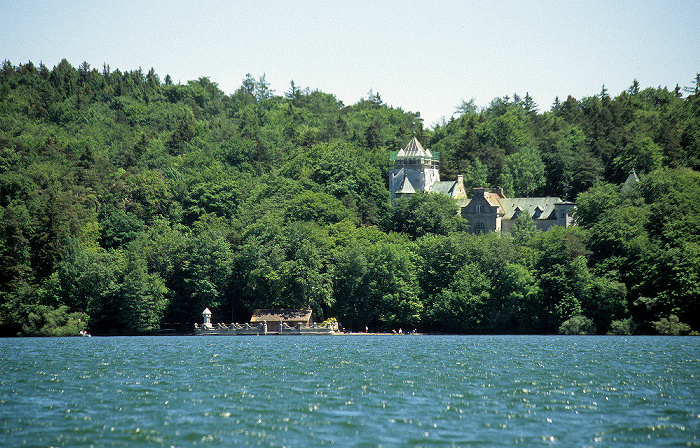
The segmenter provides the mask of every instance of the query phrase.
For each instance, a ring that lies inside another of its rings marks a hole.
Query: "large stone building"
[[[523,213],[527,212],[539,230],[547,230],[555,225],[566,227],[573,225],[572,212],[576,205],[572,202],[563,201],[557,197],[507,198],[503,192],[502,188],[498,187],[495,192],[490,192],[488,188],[474,188],[472,199],[465,206],[461,207],[461,215],[468,221],[471,232],[476,233],[482,233],[492,231],[509,232],[517,220]]]
[[[523,213],[527,212],[540,230],[546,230],[555,225],[566,227],[573,225],[572,214],[575,204],[553,197],[507,198],[500,186],[492,192],[487,188],[474,188],[472,199],[468,199],[461,174],[455,181],[440,181],[439,168],[439,155],[431,153],[429,149],[424,149],[418,140],[414,137],[409,144],[395,155],[389,175],[389,184],[392,202],[398,198],[419,192],[426,192],[446,194],[454,200],[460,208],[460,215],[468,221],[472,233],[482,233],[492,231],[509,232],[517,220]]]
[[[430,150],[424,149],[415,136],[409,143],[395,155],[389,177],[389,185],[392,202],[398,198],[418,192],[429,192],[446,194],[456,200],[466,200],[467,196],[463,183],[462,176],[458,176],[455,181],[441,181],[439,173],[439,155],[432,154]]]

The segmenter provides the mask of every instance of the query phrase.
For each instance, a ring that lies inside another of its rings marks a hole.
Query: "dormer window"
[[[477,204],[475,207],[475,213],[479,213],[478,214],[482,213],[482,206],[481,204]]]
[[[517,206],[513,214],[512,219],[518,219],[521,214],[521,209],[518,207]]]
[[[539,206],[535,208],[533,215],[533,219],[538,219],[541,215],[543,211]]]

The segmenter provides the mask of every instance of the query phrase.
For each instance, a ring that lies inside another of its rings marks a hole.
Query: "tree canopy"
[[[461,333],[641,333],[684,334],[700,330],[700,223],[695,202],[700,195],[700,95],[661,88],[631,88],[612,98],[608,93],[556,102],[548,111],[538,112],[529,95],[496,98],[485,109],[468,102],[459,107],[460,117],[426,130],[419,113],[388,106],[375,91],[351,106],[332,95],[291,83],[290,90],[278,96],[264,76],[246,75],[237,91],[227,95],[207,76],[179,85],[151,70],[113,71],[107,63],[99,70],[84,62],[76,68],[64,60],[54,67],[4,62],[0,68],[0,335],[70,335],[82,330],[103,334],[152,334],[164,329],[189,331],[206,306],[220,322],[246,322],[255,307],[311,308],[319,318],[337,317],[346,328],[388,330],[398,327]],[[509,234],[470,235],[455,203],[446,196],[420,193],[391,203],[388,188],[389,153],[404,146],[414,136],[440,156],[442,178],[463,174],[467,188],[502,185],[509,196],[555,196],[577,202],[577,227],[538,232],[524,216]],[[641,180],[624,183],[633,170]]]

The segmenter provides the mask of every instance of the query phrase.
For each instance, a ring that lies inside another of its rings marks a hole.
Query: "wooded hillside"
[[[276,94],[263,77],[246,76],[237,92],[227,95],[205,76],[181,86],[150,71],[97,70],[84,63],[77,68],[64,60],[54,68],[5,61],[0,71],[0,335],[73,335],[83,328],[97,334],[149,334],[164,329],[190,330],[206,306],[214,312],[214,322],[246,321],[255,307],[312,308],[320,318],[337,317],[345,328],[383,330],[396,328],[465,333],[642,333],[685,334],[700,329],[700,142],[700,77],[691,89],[642,88],[636,83],[614,97],[605,92],[578,100],[570,97],[541,112],[528,95],[498,98],[482,110],[467,102],[459,106],[461,117],[425,130],[419,114],[387,106],[376,92],[352,105],[345,105],[332,95],[291,84],[287,92]],[[390,204],[387,184],[389,153],[404,147],[415,134],[425,147],[440,153],[443,180],[464,174],[466,188],[502,185],[509,196],[554,196],[578,202],[578,227],[537,233],[528,219],[519,221],[512,234],[469,235],[447,196],[420,194]],[[624,188],[622,183],[634,168],[641,181]]]

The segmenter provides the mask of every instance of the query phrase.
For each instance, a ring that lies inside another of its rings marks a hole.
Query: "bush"
[[[564,322],[562,324],[559,329],[559,334],[568,335],[579,335],[596,334],[596,329],[592,320],[582,315],[578,315],[572,317]]]
[[[653,326],[660,335],[688,335],[691,329],[689,325],[682,323],[676,315],[670,315],[668,319],[666,318],[662,318],[658,321],[652,322]]]
[[[48,306],[38,306],[34,311],[30,313],[27,320],[27,324],[22,327],[22,334],[29,336],[78,336],[81,331],[87,329],[87,323],[89,318],[87,314],[79,312],[69,313],[69,306],[62,306],[55,308]]]
[[[634,323],[631,317],[626,319],[612,321],[607,335],[630,335],[634,334],[636,325]]]

